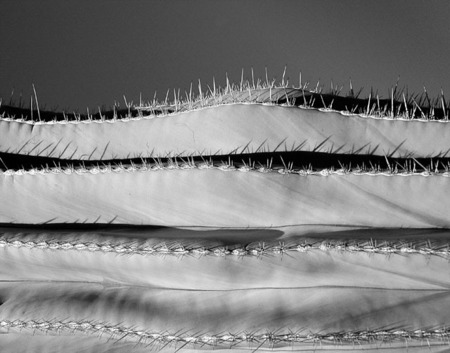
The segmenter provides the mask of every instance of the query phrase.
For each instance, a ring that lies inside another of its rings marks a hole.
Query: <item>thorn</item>
[[[402,92],[404,104],[405,108],[406,118],[409,119],[409,112],[406,100],[405,94],[403,93]]]
[[[391,89],[391,117],[394,118],[394,89]]]
[[[392,174],[392,169],[387,156],[386,155],[384,156],[389,170]]]
[[[446,111],[445,102],[444,94],[442,88],[441,90],[441,102],[443,113],[444,120],[448,121],[448,115]],[[0,104],[1,106],[1,102]]]
[[[426,172],[429,170],[423,166],[416,158],[412,157],[412,158],[414,161],[416,163],[423,168],[424,171]],[[416,168],[415,169],[415,164],[414,167],[414,172]]]
[[[41,122],[41,119],[39,107],[37,95],[34,84],[32,84],[33,89],[35,97],[37,109],[39,121]]]
[[[31,99],[30,105],[31,117],[31,121],[33,121],[33,99],[31,95],[30,99]]]
[[[267,137],[259,146],[255,151],[254,153],[258,153],[259,151],[262,147],[267,141]]]
[[[165,99],[164,102],[167,107],[168,104],[168,97],[170,90],[169,88],[166,93]]]
[[[318,145],[314,148],[312,152],[315,152],[319,150],[321,146],[325,144],[332,136],[331,135],[324,140]]]
[[[322,94],[320,94],[320,97],[324,108],[326,109],[327,108],[324,100]]]
[[[284,160],[280,154],[280,158],[284,167],[284,170],[287,171],[288,169],[284,161]]]
[[[371,96],[371,92],[369,95],[367,107],[366,111],[366,115],[369,115],[370,111],[370,106]]]
[[[255,87],[254,74],[253,67],[251,67],[252,82],[253,89],[255,89]]]
[[[283,139],[276,147],[272,152],[276,152],[276,151],[287,139],[287,137]]]
[[[199,97],[201,106],[203,106],[203,96],[201,84],[200,78],[198,81],[199,82],[198,87],[199,93]]]
[[[0,160],[5,168],[5,170],[8,170],[8,167],[7,166],[1,157],[0,156]]]

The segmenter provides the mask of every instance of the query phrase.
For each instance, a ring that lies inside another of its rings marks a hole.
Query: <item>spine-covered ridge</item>
[[[37,242],[31,241],[10,240],[5,238],[0,240],[0,247],[24,248],[40,250],[67,251],[83,251],[105,253],[113,253],[123,255],[140,255],[147,256],[151,255],[172,256],[192,256],[196,257],[209,256],[222,257],[226,256],[239,257],[249,256],[254,257],[270,256],[294,253],[304,253],[312,251],[320,251],[329,252],[334,251],[356,253],[394,255],[392,254],[450,257],[450,244],[433,244],[429,242],[422,242],[418,244],[408,243],[403,241],[395,242],[382,242],[378,244],[373,241],[329,242],[325,241],[317,242],[285,243],[281,241],[277,244],[265,243],[254,243],[244,246],[239,245],[231,246],[189,246],[163,243],[152,245],[129,243],[97,242],[62,242],[54,240]]]
[[[77,333],[107,335],[113,339],[130,341],[145,345],[158,344],[175,344],[179,343],[214,346],[223,345],[236,345],[244,343],[250,343],[263,345],[284,344],[331,343],[335,344],[344,343],[357,343],[362,344],[366,343],[402,341],[419,341],[436,340],[446,345],[450,335],[450,329],[444,326],[432,329],[400,330],[371,330],[319,333],[309,333],[292,331],[285,329],[273,332],[255,333],[249,332],[212,334],[200,334],[157,332],[137,329],[118,325],[110,325],[106,323],[96,323],[88,321],[61,321],[17,320],[11,321],[3,319],[0,323],[0,328],[16,330],[23,330],[27,329],[36,330],[50,334]]]
[[[137,104],[125,101],[127,108],[121,109],[115,105],[111,111],[102,111],[99,107],[98,112],[86,114],[27,110],[21,107],[7,106],[0,107],[0,119],[7,121],[19,121],[29,124],[99,123],[148,119],[222,105],[237,104],[262,104],[286,106],[337,112],[367,117],[393,119],[449,122],[450,102],[446,101],[442,93],[438,98],[431,99],[425,90],[421,97],[411,96],[404,92],[399,91],[396,87],[391,90],[388,98],[383,98],[376,94],[371,93],[368,98],[361,98],[351,89],[347,95],[341,94],[341,90],[332,89],[328,92],[318,85],[313,89],[308,88],[308,84],[293,86],[284,81],[279,83],[275,81],[256,83],[244,80],[239,84],[229,84],[223,88],[214,85],[214,89],[203,90],[200,83],[197,93],[192,91],[182,96],[175,89],[171,95],[167,94],[165,100],[160,101],[155,98],[150,102],[141,102]]]
[[[180,160],[169,158],[167,162],[162,162],[154,159],[154,162],[135,164],[101,164],[87,166],[85,165],[76,166],[72,165],[51,167],[47,165],[40,168],[22,169],[10,169],[2,170],[0,167],[0,175],[8,176],[35,175],[54,175],[63,174],[68,175],[75,174],[79,175],[90,174],[94,175],[99,174],[145,172],[149,172],[177,170],[189,170],[193,169],[202,170],[218,170],[226,172],[244,172],[276,173],[284,175],[315,176],[346,175],[396,176],[433,176],[450,177],[450,164],[443,164],[438,161],[430,164],[424,165],[413,161],[404,165],[391,165],[387,159],[387,167],[378,165],[369,167],[365,166],[347,166],[341,165],[340,169],[330,168],[326,168],[319,170],[315,169],[311,166],[307,167],[294,166],[293,162],[285,163],[282,159],[282,164],[276,166],[272,165],[273,158],[264,164],[249,161],[241,160],[241,163],[236,163],[224,161],[218,162],[211,160],[203,160],[203,162],[196,162],[192,159],[188,158],[179,158]]]

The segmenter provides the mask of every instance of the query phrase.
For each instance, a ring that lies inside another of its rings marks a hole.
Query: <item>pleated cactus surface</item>
[[[65,116],[14,116],[5,109],[0,120],[0,155],[3,167],[0,173],[0,301],[0,345],[5,352],[78,351],[98,352],[197,351],[370,351],[448,352],[450,287],[448,242],[450,223],[449,173],[450,129],[446,100],[427,106],[394,94],[389,99],[345,97],[292,87],[242,84],[182,98],[175,94],[173,100],[130,107],[125,116]]]

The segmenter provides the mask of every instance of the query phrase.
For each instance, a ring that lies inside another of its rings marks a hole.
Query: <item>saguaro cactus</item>
[[[439,352],[447,349],[449,314],[448,236],[450,200],[446,195],[449,184],[450,127],[445,99],[439,100],[440,107],[427,106],[393,93],[391,99],[345,97],[281,85],[240,83],[182,99],[175,94],[174,101],[135,106],[123,117],[69,117],[54,113],[54,120],[13,117],[6,107],[0,122],[0,156],[4,166],[0,174],[0,264],[0,322],[2,351],[102,351],[127,352],[232,349],[236,351],[275,350],[345,350],[357,347],[369,351],[424,350]]]

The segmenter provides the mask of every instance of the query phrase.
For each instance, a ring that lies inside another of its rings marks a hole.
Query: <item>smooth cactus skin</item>
[[[309,175],[251,170],[232,170],[226,171],[211,167],[183,169],[175,168],[156,170],[121,170],[113,171],[108,169],[89,171],[46,172],[31,174],[2,174],[0,181],[0,191],[4,200],[0,217],[1,223],[36,224],[67,223],[131,224],[176,227],[244,228],[267,228],[302,227],[310,225],[334,226],[402,228],[450,228],[450,200],[442,196],[450,184],[447,174],[424,176],[420,174],[404,175],[336,172],[326,171]]]
[[[449,175],[450,126],[444,101],[438,120],[425,119],[436,112],[408,102],[395,102],[393,96],[384,109],[374,96],[364,102],[365,108],[352,113],[325,106],[335,98],[301,88],[275,87],[255,87],[243,83],[193,98],[137,107],[138,115],[109,120],[57,121],[40,122],[0,117],[0,157],[9,154],[31,167],[4,168],[0,172],[0,341],[1,352],[102,352],[279,351],[336,351],[399,352],[448,351],[449,293]],[[342,164],[318,168],[313,159],[320,153],[335,158],[359,158],[360,165]],[[317,107],[313,100],[321,99],[325,108]],[[306,151],[309,165],[301,165]]]

